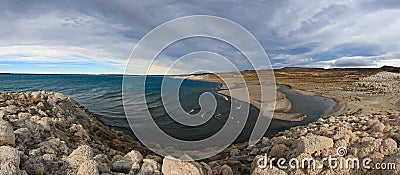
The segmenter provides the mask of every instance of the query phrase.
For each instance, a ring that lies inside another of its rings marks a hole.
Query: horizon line
[[[147,74],[149,75],[141,74],[131,74],[111,73],[100,73],[102,74],[96,73],[21,73],[15,72],[17,73],[4,72],[0,72],[0,75],[82,75],[103,76],[183,76],[194,75],[209,74],[213,74],[208,72],[200,73],[196,73],[190,74],[192,73],[186,74]],[[400,70],[400,67],[383,65],[385,66],[377,67],[347,67],[339,68],[341,67],[333,68],[312,67],[304,67],[290,66],[279,68],[272,68],[272,70],[278,70],[291,68],[312,69],[322,69],[326,70],[343,69],[381,69],[385,67],[399,68]],[[271,69],[260,69],[256,71],[261,71],[269,70]],[[254,71],[256,70],[242,70],[239,72],[248,71]],[[220,73],[231,73],[227,71],[228,72],[217,72]]]

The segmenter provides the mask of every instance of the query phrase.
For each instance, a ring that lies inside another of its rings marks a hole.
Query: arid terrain
[[[342,69],[301,68],[290,67],[276,70],[274,72],[276,84],[276,89],[283,86],[289,86],[292,91],[305,95],[317,95],[331,98],[336,100],[337,104],[332,115],[347,114],[369,114],[373,113],[378,114],[384,114],[399,110],[398,104],[399,100],[396,94],[400,91],[398,82],[400,78],[398,76],[390,77],[389,73],[385,73],[376,77],[372,76],[380,72],[389,72],[393,73],[400,72],[399,68],[391,67],[356,69],[358,68]],[[242,71],[243,77],[246,82],[250,97],[250,103],[260,109],[260,95],[259,80],[256,75],[255,71]],[[226,95],[230,95],[230,91],[226,89],[226,81],[233,83],[241,81],[235,76],[237,73],[218,73],[225,81],[213,74],[190,75],[189,79],[205,81],[218,82],[224,84],[219,92]],[[274,119],[292,121],[297,119],[289,113],[291,104],[282,92],[276,91],[276,102]],[[258,71],[260,78],[270,79],[271,75],[271,71]],[[277,113],[279,117],[276,118]]]
[[[206,174],[220,174],[224,175],[235,174],[300,174],[399,174],[400,152],[400,121],[399,68],[385,67],[378,69],[334,69],[328,70],[320,69],[286,68],[274,71],[277,86],[290,86],[292,91],[306,95],[319,95],[335,99],[337,103],[334,113],[305,126],[297,126],[269,137],[264,137],[260,142],[253,146],[243,143],[233,145],[217,155],[202,161],[183,161],[155,155],[123,132],[113,130],[101,123],[98,119],[81,107],[73,100],[59,93],[41,92],[0,93],[0,174],[82,174],[90,175],[101,174],[105,175],[114,174],[191,174],[195,175]],[[322,168],[312,169],[278,168],[277,162],[270,163],[272,158],[298,159],[311,158],[320,161],[329,156],[337,156],[338,148],[345,148],[345,154],[339,156],[343,158],[371,158],[370,166],[377,164],[397,165],[396,169],[384,170],[370,169],[332,168],[322,161]],[[288,116],[280,116],[279,120],[293,120],[298,119],[297,115],[289,114],[291,104],[282,94],[277,93],[277,112]],[[243,71],[251,96],[250,103],[257,107],[259,101],[257,97],[257,79],[252,71]],[[190,78],[205,81],[220,81],[211,74],[194,75]],[[267,164],[271,168],[259,168],[256,163],[268,153]],[[221,93],[229,95],[222,86]]]

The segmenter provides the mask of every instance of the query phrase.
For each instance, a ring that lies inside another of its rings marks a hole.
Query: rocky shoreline
[[[0,147],[1,172],[5,174],[94,174],[97,172],[111,172],[109,164],[113,161],[133,150],[140,151],[143,155],[147,155],[151,152],[141,145],[141,144],[122,132],[110,128],[102,123],[73,100],[59,93],[49,92],[25,92],[23,93],[0,93]]]
[[[233,174],[267,174],[271,173],[284,174],[303,174],[310,173],[337,174],[358,174],[367,173],[366,169],[354,170],[337,170],[324,168],[316,171],[306,170],[278,170],[275,165],[271,168],[262,169],[255,167],[256,161],[266,153],[271,156],[278,158],[299,158],[310,157],[320,160],[325,156],[335,155],[338,147],[348,147],[347,157],[370,157],[375,163],[392,162],[399,164],[400,158],[400,114],[384,115],[368,115],[331,117],[319,120],[306,126],[293,127],[270,138],[265,138],[255,146],[249,148],[247,143],[232,145],[221,153],[202,162],[187,162],[153,155],[145,148],[124,133],[111,129],[100,122],[71,99],[59,93],[35,92],[27,92],[25,93],[0,93],[0,124],[0,150],[1,172],[7,174],[122,174]],[[399,174],[398,169],[387,171],[367,171],[373,174]]]
[[[398,93],[387,96],[369,94],[365,92],[341,92],[343,99],[347,99],[348,107],[343,115],[328,117],[306,125],[294,127],[270,137],[265,137],[258,143],[251,147],[246,143],[235,144],[229,147],[219,154],[199,162],[177,160],[171,157],[163,158],[154,154],[129,136],[120,131],[112,129],[104,124],[73,100],[62,94],[54,92],[38,92],[0,93],[0,174],[36,174],[82,174],[93,175],[100,174],[107,175],[138,174],[142,175],[159,174],[227,175],[234,174],[291,174],[295,175],[312,174],[400,174],[400,114],[398,110],[398,102],[390,100],[398,100]],[[271,163],[271,168],[257,168],[257,162],[267,154],[266,163],[269,167],[272,158],[299,159],[312,158],[320,162],[328,156],[337,156],[338,148],[346,148],[346,153],[340,157],[345,158],[371,159],[371,166],[379,163],[394,164],[397,168],[388,170],[367,169],[363,168],[357,169],[329,168],[325,162],[323,168],[311,169],[286,169],[278,168],[276,161]],[[386,108],[374,103],[381,111],[372,112],[366,109],[374,107],[366,105],[380,101]],[[332,91],[332,95],[327,92],[326,96],[334,96],[339,99],[337,91]]]

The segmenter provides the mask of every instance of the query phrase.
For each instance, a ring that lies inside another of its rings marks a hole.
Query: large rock
[[[15,145],[15,134],[14,134],[12,125],[7,121],[4,120],[0,118],[0,146],[4,145],[8,145],[12,146]]]
[[[12,175],[19,174],[20,172],[19,168],[20,160],[20,156],[18,150],[9,146],[1,146],[0,149],[0,174],[3,175]]]
[[[139,175],[150,175],[150,174],[152,175],[161,174],[160,169],[160,164],[154,160],[150,159],[144,159],[143,162],[142,166],[138,174]]]
[[[79,168],[80,165],[86,161],[87,161],[93,158],[93,152],[91,147],[86,145],[81,145],[83,146],[80,146],[71,153],[67,159],[68,162],[72,168]]]
[[[114,162],[111,167],[111,171],[115,172],[124,173],[126,174],[129,173],[132,167],[132,163],[129,161],[124,160],[121,160]]]
[[[13,105],[10,105],[5,108],[5,109],[8,115],[9,114],[16,114],[18,110],[18,108],[17,107]]]
[[[383,132],[385,128],[385,125],[382,123],[378,121],[379,122],[375,122],[371,128],[371,131],[374,132]]]
[[[390,138],[383,140],[381,145],[380,148],[380,152],[385,155],[389,155],[395,153],[397,150],[397,145],[396,141]]]
[[[132,151],[128,153],[122,158],[123,162],[129,162],[130,166],[131,167],[122,168],[124,167],[118,168],[121,169],[123,171],[127,171],[134,174],[138,173],[141,168],[140,169],[140,164],[143,160],[143,157],[141,153],[135,150],[132,150]],[[141,169],[146,168],[147,164],[148,163],[144,163]],[[152,173],[153,173],[153,171],[149,172]]]
[[[48,103],[52,105],[53,105],[59,102],[67,99],[69,97],[67,97],[60,93],[56,92],[54,93],[52,94],[54,95],[50,95],[47,100]]]
[[[36,106],[37,106],[37,108],[41,110],[45,108],[45,106],[43,102],[39,102]]]
[[[39,126],[44,127],[42,128],[46,131],[50,131],[51,130],[50,121],[48,117],[44,117],[42,118],[36,122]]]
[[[162,169],[162,173],[165,175],[202,175],[204,174],[201,168],[201,167],[197,162],[187,161],[180,160],[169,156],[166,156],[163,161]]]
[[[98,164],[93,158],[93,151],[91,147],[86,145],[81,145],[83,146],[80,146],[76,149],[68,156],[67,161],[72,169],[73,174],[84,175],[98,175],[99,173],[98,168]]]
[[[126,160],[130,161],[134,164],[137,163],[141,163],[143,161],[143,157],[141,153],[139,151],[133,150],[132,151],[126,154],[124,158]]]
[[[111,171],[116,172],[123,173],[127,174],[131,172],[136,173],[138,172],[140,168],[140,164],[143,160],[143,156],[138,151],[134,150],[130,151],[132,152],[127,153],[124,157],[120,156],[115,156],[113,159],[114,163],[112,163],[111,170]]]
[[[334,144],[332,139],[327,137],[321,136],[311,135],[307,135],[309,136],[303,136],[299,138],[298,143],[296,150],[298,154],[303,153],[307,153],[312,154],[315,152],[320,151],[326,149],[332,148]]]
[[[70,129],[71,132],[75,133],[74,135],[80,138],[81,140],[86,141],[90,141],[90,137],[86,131],[83,127],[82,125],[78,124],[73,124]]]
[[[18,115],[18,119],[21,121],[23,121],[31,118],[31,114],[29,113],[24,112],[20,112]]]
[[[96,161],[92,160],[87,160],[89,161],[86,161],[82,164],[80,166],[78,170],[77,175],[99,175],[98,166]]]
[[[278,159],[279,158],[284,158],[285,156],[285,155],[289,149],[286,145],[282,144],[276,144],[278,145],[274,145],[271,150],[269,154],[274,157]]]
[[[40,92],[32,92],[31,94],[32,98],[39,98],[40,96]]]
[[[4,110],[0,108],[0,119],[3,119],[3,117],[6,117],[7,113],[5,109]]]
[[[233,175],[233,171],[232,171],[231,167],[230,167],[227,165],[223,165],[221,168],[221,173],[219,174],[224,175]]]
[[[31,140],[31,133],[28,128],[20,128],[14,131],[16,138],[17,142],[19,143],[23,143],[27,142]]]

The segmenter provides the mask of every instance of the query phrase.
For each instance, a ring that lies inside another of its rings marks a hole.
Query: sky
[[[158,26],[170,20],[191,15],[211,15],[228,19],[242,26],[253,34],[268,54],[272,67],[277,68],[289,66],[333,68],[338,67],[379,67],[385,65],[400,66],[400,1],[393,0],[335,1],[264,0],[260,1],[216,0],[187,1],[155,0],[138,1],[124,0],[111,1],[107,0],[70,1],[34,0],[0,0],[0,73],[49,73],[122,74],[132,51],[141,38]],[[253,69],[239,50],[226,43],[211,38],[190,38],[172,44],[159,54],[159,58],[152,70],[151,74],[163,74],[173,63],[179,63],[173,73],[190,73],[198,71],[208,65],[212,71],[230,71],[233,70],[216,60],[223,55],[240,70]],[[132,73],[141,74],[148,69],[140,64],[148,58],[132,58],[137,64]],[[215,52],[220,55],[214,58],[209,54],[190,54],[199,51]],[[189,54],[189,59],[180,59]],[[202,24],[193,24],[193,28]],[[175,29],[179,32],[179,26]]]

